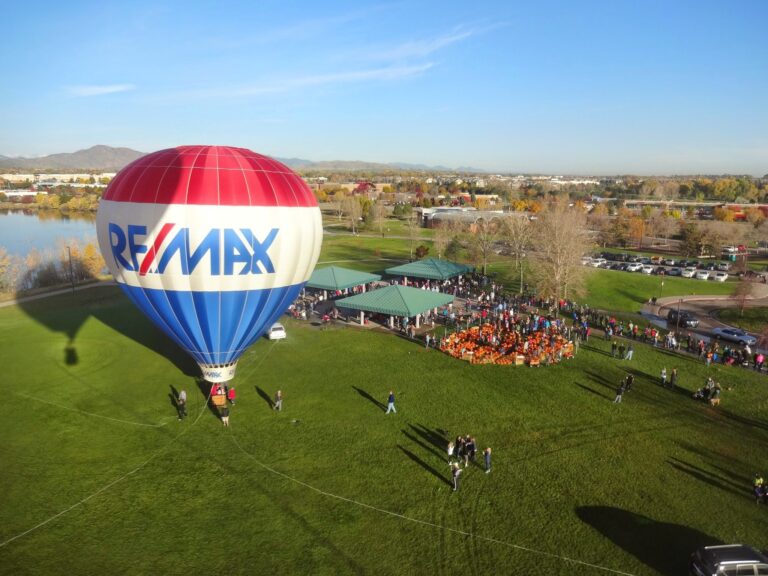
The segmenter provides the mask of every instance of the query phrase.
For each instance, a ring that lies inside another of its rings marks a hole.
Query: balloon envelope
[[[298,175],[281,163],[245,149],[219,146],[186,146],[154,152],[129,164],[112,180],[101,201],[97,217],[97,227],[100,249],[116,281],[138,308],[200,364],[204,377],[212,382],[232,379],[238,357],[262,335],[295,299],[313,271],[318,258],[322,239],[321,215],[313,193]]]

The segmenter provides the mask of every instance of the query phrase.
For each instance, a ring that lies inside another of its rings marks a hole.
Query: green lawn
[[[699,545],[739,541],[765,548],[765,509],[754,504],[749,489],[751,474],[765,466],[768,436],[766,379],[751,372],[704,365],[638,345],[633,363],[620,363],[606,355],[604,342],[593,339],[572,362],[539,369],[470,365],[389,334],[340,328],[323,331],[287,320],[288,340],[272,343],[260,340],[241,360],[236,381],[239,397],[226,430],[208,409],[195,380],[195,368],[111,286],[0,310],[0,356],[4,370],[0,416],[0,574],[75,574],[609,574],[563,557],[629,574],[684,574],[688,554]],[[442,438],[475,433],[481,446],[494,448],[494,470],[488,476],[475,466],[466,471],[460,492],[450,492]],[[689,398],[709,373],[727,386],[720,409],[712,409]],[[190,392],[190,418],[178,423],[169,397],[172,387]],[[660,388],[654,380],[662,366],[679,368],[681,388],[676,392]],[[638,380],[621,405],[611,404],[617,382],[629,370]],[[390,388],[396,391],[398,414],[385,416],[379,406]],[[285,412],[273,413],[265,400],[279,388],[285,392]]]
[[[768,325],[768,308],[764,307],[759,307],[755,308],[745,308],[743,314],[736,308],[719,310],[717,315],[720,320],[726,323],[737,326],[749,331],[759,333]]]
[[[606,270],[588,271],[586,280],[587,294],[585,300],[592,305],[609,310],[633,312],[639,311],[643,304],[653,297],[700,295],[732,295],[737,285],[734,281],[724,283],[692,279],[693,278],[651,276],[645,274]],[[661,285],[662,279],[664,284],[663,289]]]

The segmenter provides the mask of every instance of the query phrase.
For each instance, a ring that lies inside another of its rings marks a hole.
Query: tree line
[[[56,249],[41,251],[34,249],[22,257],[8,254],[5,248],[0,247],[0,292],[24,292],[37,289],[77,283],[97,278],[105,274],[105,262],[95,242],[84,242],[74,239],[70,240],[60,240]]]

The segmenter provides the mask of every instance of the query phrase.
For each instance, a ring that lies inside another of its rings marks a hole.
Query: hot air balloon
[[[211,382],[226,382],[234,377],[238,359],[250,345],[264,333],[292,303],[311,274],[318,259],[322,238],[321,215],[312,191],[296,173],[279,162],[246,149],[220,146],[182,146],[145,155],[119,171],[104,193],[97,216],[97,230],[100,249],[114,278],[132,302],[199,364],[204,378]]]

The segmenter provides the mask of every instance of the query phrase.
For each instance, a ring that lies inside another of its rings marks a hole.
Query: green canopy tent
[[[360,311],[361,325],[364,321],[364,312],[385,314],[390,316],[390,327],[393,327],[395,316],[408,318],[415,317],[415,326],[419,327],[421,315],[425,312],[453,302],[455,296],[447,294],[398,285],[393,285],[342,299],[335,302],[336,306]]]
[[[393,276],[404,276],[406,285],[408,277],[436,280],[445,280],[474,271],[474,267],[446,260],[432,258],[428,258],[385,269],[386,273]]]
[[[335,291],[342,290],[362,285],[364,292],[366,283],[374,282],[381,279],[380,275],[334,266],[331,266],[323,268],[315,269],[305,287],[317,289]]]

